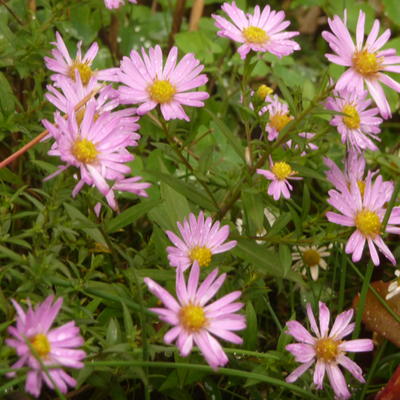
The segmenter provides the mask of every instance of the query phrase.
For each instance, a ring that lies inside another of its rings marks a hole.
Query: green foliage
[[[14,299],[26,306],[28,298],[35,305],[51,293],[65,300],[56,324],[75,320],[85,340],[83,348],[88,355],[84,368],[70,372],[79,383],[68,399],[216,399],[334,399],[331,389],[315,393],[309,374],[294,384],[285,383],[285,376],[298,365],[284,348],[291,340],[284,328],[286,320],[304,318],[304,303],[328,302],[333,314],[351,307],[354,295],[360,291],[367,257],[361,261],[361,276],[347,265],[343,247],[352,230],[331,224],[326,220],[328,183],[325,178],[324,155],[340,163],[345,151],[336,129],[328,124],[333,113],[324,109],[323,104],[331,92],[328,79],[339,77],[344,68],[328,65],[323,55],[329,51],[319,32],[328,28],[323,17],[313,32],[298,37],[303,50],[281,59],[268,53],[258,53],[247,66],[236,52],[236,44],[218,36],[210,13],[220,13],[221,0],[208,0],[197,31],[188,30],[192,1],[187,1],[180,30],[173,38],[181,56],[192,51],[204,66],[209,80],[203,89],[211,93],[204,108],[185,107],[191,122],[173,120],[166,125],[155,111],[140,118],[140,141],[131,164],[132,175],[139,175],[152,184],[145,199],[129,193],[118,194],[119,212],[112,211],[96,188],[87,186],[73,199],[70,193],[76,183],[73,167],[49,181],[43,181],[62,162],[48,155],[52,139],[39,143],[0,172],[0,396],[16,396],[24,387],[25,370],[12,381],[2,373],[16,361],[16,354],[5,342],[8,326],[15,323],[15,312],[9,300]],[[133,49],[159,44],[167,50],[176,1],[140,1],[138,5],[127,3],[115,12],[105,8],[102,0],[8,0],[0,3],[0,159],[7,157],[43,131],[42,119],[53,121],[54,108],[45,97],[51,74],[45,67],[43,58],[50,55],[56,32],[60,32],[73,55],[79,40],[85,52],[94,40],[100,48],[93,67],[99,70],[119,65],[119,60]],[[168,265],[166,246],[172,246],[165,233],[166,229],[179,234],[177,222],[182,222],[192,211],[196,216],[201,211],[230,228],[230,240],[238,240],[233,251],[213,255],[210,267],[201,269],[202,280],[215,266],[229,276],[217,297],[239,289],[248,326],[238,334],[243,338],[243,346],[223,343],[231,363],[217,372],[208,367],[197,349],[187,358],[181,358],[176,347],[164,345],[163,338],[169,327],[147,309],[161,306],[142,283],[145,276],[153,279],[174,294],[176,270]],[[359,10],[366,11],[368,30],[378,13],[383,25],[394,30],[389,46],[400,52],[398,0],[372,2],[320,0],[293,0],[285,9],[296,30],[301,28],[300,13],[319,6],[322,15],[343,14],[344,5],[348,10],[348,23],[354,33]],[[398,128],[398,116],[384,124],[379,152],[365,154],[370,170],[380,169],[386,180],[398,180],[400,170]],[[272,87],[286,102],[294,119],[280,133],[276,142],[268,142],[265,128],[269,115],[257,113],[265,105],[252,94],[262,83]],[[255,171],[259,168],[269,169],[269,158],[287,161],[302,179],[293,183],[292,199],[275,201],[267,193],[268,182]],[[293,252],[306,245],[331,246],[327,272],[321,270],[318,282],[294,269]],[[389,344],[377,362],[362,393],[356,380],[350,381],[359,400],[376,391],[388,380],[398,356],[397,350]],[[313,132],[319,149],[302,155],[306,145],[298,132]],[[392,280],[392,269],[383,260],[381,269],[374,271],[374,279]],[[387,235],[384,241],[399,258],[400,246],[393,235]],[[398,108],[398,93],[387,91],[393,112]],[[237,1],[238,6],[251,10],[256,1]],[[55,398],[54,391],[43,389],[42,399]],[[373,361],[359,358],[367,372]],[[282,7],[281,1],[270,1],[275,10]],[[98,216],[93,210],[97,202],[103,206]],[[297,147],[281,147],[290,139]],[[369,281],[363,285],[364,298]],[[360,333],[360,315],[356,327]]]

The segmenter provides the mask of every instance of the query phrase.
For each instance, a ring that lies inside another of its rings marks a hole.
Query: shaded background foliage
[[[274,9],[284,8],[292,22],[291,30],[300,30],[301,51],[280,60],[270,55],[258,56],[247,90],[265,82],[279,91],[296,116],[309,107],[311,111],[298,125],[305,130],[316,132],[320,149],[304,158],[294,153],[290,161],[305,181],[297,185],[292,200],[275,202],[266,193],[266,181],[251,176],[246,167],[244,121],[250,119],[249,113],[240,103],[240,75],[244,68],[232,42],[217,37],[211,13],[218,11],[222,2],[208,0],[197,31],[188,30],[192,1],[186,1],[182,24],[173,39],[181,54],[192,51],[205,66],[211,97],[203,109],[188,109],[191,122],[174,121],[169,124],[175,147],[191,164],[192,170],[187,169],[167,141],[161,127],[147,115],[140,120],[142,138],[135,151],[136,159],[130,164],[135,175],[141,175],[153,184],[146,200],[125,193],[120,200],[121,214],[115,214],[105,206],[97,219],[92,210],[95,203],[102,200],[95,189],[86,188],[76,199],[72,200],[73,172],[65,173],[46,183],[42,178],[55,171],[58,161],[47,155],[50,143],[42,142],[0,172],[0,368],[10,365],[14,355],[4,343],[7,328],[13,321],[14,312],[8,299],[40,301],[51,292],[66,299],[60,322],[75,319],[84,337],[88,360],[84,369],[75,373],[80,385],[68,398],[114,399],[143,398],[143,383],[153,389],[153,399],[291,399],[306,396],[292,393],[285,388],[238,376],[223,376],[199,369],[128,367],[90,367],[90,360],[138,360],[141,356],[144,332],[148,340],[151,360],[184,362],[173,348],[161,345],[166,327],[146,312],[146,322],[140,320],[140,294],[135,275],[154,278],[172,289],[176,271],[168,266],[165,249],[168,244],[164,229],[176,231],[176,222],[201,209],[230,223],[232,235],[239,243],[232,252],[214,257],[213,265],[230,274],[222,292],[242,289],[248,328],[243,333],[245,350],[263,352],[262,357],[231,351],[229,367],[282,379],[296,364],[283,349],[290,339],[281,331],[285,321],[298,315],[306,301],[326,300],[337,312],[349,307],[362,282],[340,247],[349,234],[340,232],[324,218],[328,185],[324,177],[321,158],[326,154],[337,160],[343,158],[344,150],[334,129],[327,124],[329,117],[316,102],[327,88],[327,74],[337,77],[341,72],[340,67],[328,64],[324,57],[328,47],[319,34],[327,26],[326,15],[340,14],[347,7],[350,27],[355,27],[359,9],[366,11],[368,27],[376,16],[393,31],[389,46],[400,52],[400,9],[396,0],[352,1],[317,0],[269,1]],[[111,13],[100,0],[5,0],[0,3],[0,159],[4,158],[42,131],[41,119],[52,119],[54,108],[44,97],[50,74],[44,67],[43,57],[49,54],[56,30],[62,34],[69,48],[74,51],[77,40],[82,40],[85,50],[95,40],[101,47],[93,67],[100,69],[118,65],[120,59],[132,49],[160,44],[166,49],[171,43],[171,30],[175,1],[140,1]],[[315,283],[292,271],[291,249],[305,243],[334,244],[327,274]],[[399,119],[397,113],[383,125],[381,152],[367,154],[370,169],[380,168],[387,179],[396,179],[400,170],[398,129]],[[395,347],[388,342],[366,392],[374,392],[389,378],[400,357]],[[382,266],[374,270],[374,279],[391,279],[392,271],[382,259]],[[356,358],[367,370],[373,360],[373,355],[362,355]],[[260,143],[259,121],[253,121],[252,140]],[[387,95],[393,109],[398,108],[398,95],[388,91]],[[390,236],[388,241],[396,257],[400,257],[400,248]],[[241,0],[236,3],[242,8],[252,8],[258,2]],[[111,252],[110,242],[119,247],[126,258]],[[189,363],[202,363],[201,355],[191,354]],[[146,306],[153,306],[157,301],[145,293]],[[363,275],[367,260],[362,260],[357,266]],[[1,393],[13,397],[16,386]],[[334,398],[328,390],[316,398]],[[43,392],[42,399],[55,398],[52,392]],[[265,207],[273,216],[272,220],[264,215]],[[277,157],[284,157],[284,150],[276,150]],[[365,392],[358,391],[356,397],[365,398]],[[304,378],[304,389],[312,382]],[[200,181],[208,187],[212,196],[207,193]],[[242,235],[236,226],[241,219]],[[7,380],[1,376],[0,383],[6,386]],[[263,151],[261,142],[256,156]]]

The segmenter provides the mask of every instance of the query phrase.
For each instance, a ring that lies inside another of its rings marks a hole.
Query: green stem
[[[372,380],[377,369],[378,365],[385,350],[387,344],[387,340],[384,340],[373,360],[372,364],[368,372],[366,383],[363,385],[362,390],[358,398],[359,400],[363,400],[364,398],[369,385]]]
[[[352,338],[354,339],[358,338],[360,332],[362,316],[364,311],[367,293],[371,278],[374,267],[372,261],[369,261],[366,273],[364,277],[362,286],[359,298],[359,302],[357,306],[357,311],[355,324],[355,328],[353,332]]]
[[[208,195],[214,206],[218,209],[219,206],[217,201],[212,193],[208,187],[206,182],[199,178],[195,172],[194,169],[182,153],[180,149],[176,146],[171,136],[167,125],[161,116],[159,120],[166,137],[169,144],[178,157],[189,171],[193,174],[204,189]]]
[[[399,323],[400,323],[400,315],[395,312],[388,304],[386,301],[377,291],[370,283],[369,285],[369,290],[372,290],[371,291],[381,304],[392,317]],[[363,282],[364,277],[362,274],[358,269],[353,262],[348,259],[348,262],[353,269]]]
[[[295,130],[305,117],[327,97],[331,90],[331,87],[329,87],[313,99],[308,107],[304,110],[284,128],[276,141],[264,153],[255,165],[251,166],[248,170],[250,177],[255,173],[257,169],[262,167],[274,149],[280,146],[287,141],[290,134]],[[216,219],[222,219],[233,206],[239,198],[240,196],[243,185],[249,177],[248,175],[242,173],[239,179],[232,189],[228,191],[224,198],[217,214],[216,215]]]
[[[341,311],[343,310],[344,303],[345,289],[346,279],[347,261],[347,257],[345,252],[343,251],[342,255],[342,259],[340,271],[340,278],[339,295],[338,306],[338,310]]]
[[[302,396],[307,399],[316,400],[320,398],[311,393],[307,390],[293,384],[291,384],[279,379],[257,373],[227,368],[220,368],[214,371],[211,367],[204,365],[184,363],[167,362],[145,361],[133,360],[131,361],[95,361],[88,364],[92,367],[101,367],[105,366],[114,367],[135,366],[157,368],[186,369],[190,369],[223,375],[230,376],[234,376],[246,379],[250,379],[276,386],[284,388],[295,394]]]

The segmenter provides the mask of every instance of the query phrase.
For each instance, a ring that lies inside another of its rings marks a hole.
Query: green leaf
[[[241,143],[240,139],[236,136],[234,134],[231,129],[227,127],[225,123],[212,112],[208,109],[204,109],[213,119],[215,123],[226,138],[233,148],[239,157],[244,161],[245,161],[244,150],[244,148]]]
[[[201,208],[206,209],[212,211],[216,211],[216,208],[207,195],[203,194],[205,192],[201,192],[192,184],[186,183],[179,179],[171,175],[166,174],[158,171],[153,170],[149,171],[147,170],[146,172],[152,175],[157,179],[165,183],[189,200]]]
[[[244,342],[244,348],[250,350],[255,350],[257,347],[257,335],[258,331],[257,322],[257,314],[252,304],[249,300],[246,304],[246,311],[245,309],[247,327],[243,334]]]
[[[126,226],[134,223],[140,218],[147,214],[151,210],[163,202],[160,200],[147,200],[149,201],[144,201],[125,210],[123,212],[112,219],[107,223],[106,228],[107,232],[111,233],[117,231],[122,228]]]

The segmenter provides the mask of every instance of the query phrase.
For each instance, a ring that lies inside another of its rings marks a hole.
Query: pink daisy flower
[[[182,357],[188,356],[191,352],[193,344],[197,345],[209,365],[215,369],[226,364],[229,360],[215,336],[232,343],[241,344],[243,340],[232,331],[244,330],[246,326],[245,317],[236,313],[244,304],[236,301],[241,295],[240,291],[231,292],[213,303],[206,305],[209,301],[219,290],[226,278],[226,274],[218,275],[218,269],[213,270],[199,287],[200,266],[195,262],[190,272],[187,284],[185,282],[183,268],[178,268],[176,274],[176,290],[177,300],[168,292],[150,278],[144,278],[144,281],[151,292],[164,304],[165,308],[151,308],[150,310],[159,315],[160,319],[174,326],[164,335],[164,340],[168,345],[175,341]]]
[[[94,77],[98,80],[113,81],[117,81],[118,79],[117,73],[119,68],[112,68],[99,71],[92,70],[91,66],[99,48],[96,42],[91,45],[86,54],[82,57],[81,47],[82,41],[78,42],[77,47],[77,53],[74,61],[70,56],[68,50],[60,34],[56,31],[56,42],[51,43],[56,47],[52,51],[53,58],[49,57],[44,58],[47,69],[56,72],[50,77],[57,82],[57,79],[63,76],[75,80],[75,70],[79,73],[81,80],[84,85],[88,84],[91,78]]]
[[[366,163],[363,154],[351,150],[347,155],[343,172],[333,161],[328,158],[324,158],[324,164],[330,169],[325,172],[327,178],[338,191],[345,192],[349,190],[351,186],[351,182],[356,182],[362,196],[364,193],[365,187],[364,174]]]
[[[79,168],[80,178],[72,193],[73,198],[81,190],[84,184],[93,185],[105,196],[108,203],[112,209],[117,210],[118,206],[115,197],[114,190],[125,190],[141,196],[145,195],[144,189],[150,186],[149,184],[136,182],[139,177],[126,179],[126,174],[130,173],[131,169],[126,163],[133,160],[134,156],[125,148],[129,146],[136,146],[140,137],[134,130],[137,126],[135,117],[130,126],[126,120],[133,114],[131,109],[117,111],[119,118],[109,112],[104,112],[100,115],[96,114],[96,101],[92,100],[87,103],[81,122],[73,109],[69,109],[67,121],[59,113],[55,113],[55,126],[46,120],[42,122],[56,141],[47,154],[60,157],[65,164],[54,173],[45,179],[49,180],[71,166]],[[120,118],[124,118],[125,122],[120,124]],[[107,180],[115,182],[110,185]]]
[[[285,380],[291,383],[295,381],[315,363],[315,368],[313,376],[313,381],[317,389],[323,389],[323,381],[326,373],[337,398],[337,399],[344,400],[351,397],[345,378],[339,366],[341,366],[348,370],[358,381],[364,383],[365,381],[362,375],[362,370],[356,363],[346,356],[346,352],[364,352],[373,350],[373,341],[369,339],[343,340],[344,337],[348,335],[354,330],[355,324],[350,322],[353,316],[353,309],[348,310],[343,312],[337,316],[330,331],[329,332],[330,312],[325,303],[319,301],[319,328],[315,319],[310,303],[307,304],[307,313],[311,328],[315,336],[313,336],[297,321],[289,321],[286,323],[287,329],[287,333],[295,338],[300,343],[290,344],[286,346],[286,350],[292,353],[296,361],[303,364],[293,371]]]
[[[289,109],[287,104],[280,102],[278,95],[271,96],[273,97],[267,96],[266,100],[269,104],[261,109],[262,113],[268,112],[269,116],[268,122],[265,128],[268,134],[268,140],[272,141],[276,139],[279,135],[280,131],[284,129],[289,122],[294,118],[289,115]]]
[[[74,107],[93,91],[99,88],[97,80],[92,77],[86,85],[83,84],[79,74],[76,70],[76,76],[75,81],[63,76],[57,78],[57,88],[51,85],[47,85],[48,94],[47,92],[45,98],[63,113],[67,113],[71,106]],[[99,91],[96,97],[96,112],[99,114],[105,111],[111,111],[119,106],[119,92],[110,85],[108,85]],[[82,107],[81,111],[84,111],[84,107]],[[140,118],[135,117],[137,121]]]
[[[274,200],[278,200],[282,196],[287,199],[290,198],[290,191],[294,189],[290,183],[289,183],[288,179],[297,180],[301,180],[301,178],[292,176],[298,172],[292,170],[291,166],[287,163],[283,161],[275,162],[274,164],[270,156],[270,166],[271,170],[259,169],[256,170],[257,173],[264,176],[267,179],[273,181],[269,184],[268,191],[269,195],[273,196]]]
[[[182,119],[190,121],[182,106],[203,107],[204,102],[209,96],[208,92],[200,91],[196,92],[192,90],[205,84],[209,78],[204,74],[200,74],[204,67],[191,53],[185,55],[177,65],[178,50],[174,46],[169,53],[165,64],[163,67],[163,55],[160,46],[149,49],[149,55],[142,47],[142,57],[138,52],[133,50],[129,56],[122,59],[119,77],[121,82],[125,85],[119,88],[121,99],[125,104],[140,104],[137,110],[138,115],[142,115],[152,110],[159,104],[161,112],[165,120]]]
[[[64,299],[60,298],[53,304],[54,296],[51,295],[33,309],[30,303],[26,313],[16,301],[11,300],[17,313],[16,326],[9,326],[8,331],[12,338],[6,339],[6,344],[14,348],[20,358],[12,367],[16,369],[26,366],[31,369],[27,374],[25,390],[34,396],[39,398],[43,380],[49,388],[54,389],[53,381],[62,393],[66,393],[69,387],[76,387],[76,381],[61,368],[52,368],[47,370],[51,380],[42,368],[41,362],[47,367],[54,366],[80,368],[84,366],[82,362],[86,355],[84,351],[76,349],[85,343],[79,333],[79,329],[73,320],[55,329],[50,329],[62,305]],[[10,377],[15,377],[15,371],[6,375]],[[36,354],[32,353],[33,348]]]
[[[383,72],[400,72],[400,57],[396,55],[396,49],[391,49],[379,50],[386,44],[390,37],[391,33],[388,28],[382,35],[378,37],[380,22],[376,19],[366,41],[364,42],[365,13],[360,10],[357,26],[356,35],[356,45],[353,40],[346,26],[346,13],[344,22],[337,16],[328,20],[332,33],[326,31],[322,32],[322,36],[327,42],[335,54],[325,54],[329,61],[349,68],[346,71],[339,79],[336,85],[336,89],[340,91],[346,88],[350,92],[362,90],[365,83],[383,118],[389,118],[391,115],[391,110],[379,81],[400,93],[400,84]]]
[[[300,156],[304,156],[310,151],[314,151],[318,149],[319,147],[310,141],[315,137],[315,134],[310,132],[302,132],[298,134],[299,137],[304,139],[301,144],[297,143],[293,144],[293,140],[291,139],[286,142],[285,145],[288,148],[293,148],[294,150],[305,149],[305,150],[301,152]]]
[[[175,267],[179,267],[185,270],[197,260],[200,267],[207,266],[210,264],[213,254],[217,254],[231,250],[237,244],[236,240],[225,242],[229,235],[230,229],[228,225],[225,225],[220,228],[220,221],[213,222],[211,217],[204,219],[204,213],[201,211],[197,219],[192,212],[188,218],[184,220],[182,225],[180,222],[176,222],[182,238],[170,231],[165,231],[168,237],[175,247],[167,247],[168,257],[171,266]]]
[[[340,225],[356,227],[356,229],[350,237],[346,245],[345,250],[347,254],[352,254],[352,259],[355,263],[360,260],[362,255],[365,244],[367,242],[372,260],[375,265],[379,265],[380,261],[375,246],[382,252],[384,256],[394,264],[396,264],[396,260],[391,252],[384,242],[381,236],[382,232],[382,223],[386,210],[384,206],[391,198],[394,188],[392,182],[383,182],[382,177],[378,175],[373,183],[372,178],[373,175],[369,172],[365,180],[364,192],[362,196],[359,186],[355,180],[351,181],[350,190],[344,190],[340,193],[335,190],[329,190],[329,196],[328,203],[337,209],[341,213],[329,212],[326,215],[329,221]],[[400,234],[400,227],[394,226],[400,224],[400,207],[393,208],[386,227],[385,232]]]
[[[124,5],[124,0],[104,0],[105,2],[105,6],[109,9],[116,9],[123,5]],[[137,0],[129,0],[130,3],[137,3]]]
[[[265,6],[262,11],[258,5],[254,8],[254,13],[246,15],[241,9],[237,7],[235,2],[230,3],[225,3],[221,6],[222,10],[226,13],[232,22],[218,15],[212,14],[216,25],[219,30],[216,34],[243,44],[238,48],[238,52],[243,60],[251,50],[258,52],[268,52],[273,54],[280,58],[288,55],[296,50],[300,50],[300,46],[294,41],[289,39],[300,34],[297,32],[290,31],[282,32],[290,25],[290,21],[284,21],[285,13],[282,11],[277,12],[272,10],[269,5]]]
[[[336,111],[347,115],[335,115],[330,122],[331,125],[336,126],[338,131],[341,135],[342,143],[348,143],[350,148],[359,151],[369,149],[374,151],[378,150],[377,146],[372,142],[371,138],[380,141],[377,135],[380,131],[379,125],[384,121],[376,116],[380,110],[376,108],[366,109],[371,105],[371,100],[367,99],[368,91],[348,91],[345,89],[340,91],[334,91],[334,97],[329,97],[326,102],[326,109]]]

